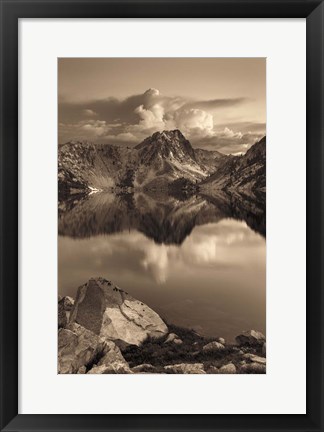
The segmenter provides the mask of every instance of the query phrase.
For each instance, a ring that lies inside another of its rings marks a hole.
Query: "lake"
[[[78,287],[92,277],[102,276],[155,310],[166,322],[193,329],[204,336],[221,337],[231,341],[243,330],[254,329],[266,334],[266,251],[265,228],[265,202],[259,197],[220,194],[212,196],[173,197],[163,194],[132,194],[116,195],[105,193],[99,193],[86,197],[77,197],[59,204],[58,272],[59,280],[59,294],[75,297]]]

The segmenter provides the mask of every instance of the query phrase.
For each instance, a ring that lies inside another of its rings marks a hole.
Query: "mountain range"
[[[58,171],[59,197],[67,197],[76,193],[100,190],[122,190],[164,191],[170,189],[179,189],[198,188],[202,191],[219,190],[236,190],[240,192],[258,191],[265,192],[266,183],[265,179],[266,167],[266,141],[265,137],[255,144],[242,156],[225,155],[217,151],[212,151],[201,149],[194,149],[190,143],[179,130],[174,130],[155,133],[133,148],[106,144],[93,144],[88,142],[72,141],[58,147]]]

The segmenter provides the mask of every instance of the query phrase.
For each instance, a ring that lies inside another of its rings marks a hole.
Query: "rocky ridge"
[[[59,197],[65,197],[80,193],[91,193],[103,190],[168,190],[169,185],[178,180],[184,180],[194,185],[201,185],[205,188],[255,190],[265,188],[265,138],[250,148],[244,156],[227,156],[219,152],[193,148],[190,143],[179,130],[155,132],[134,148],[107,144],[94,144],[84,141],[72,141],[58,147],[58,171]]]
[[[264,137],[251,147],[244,156],[233,157],[226,160],[222,165],[218,167],[217,171],[203,181],[200,186],[200,189],[206,191],[212,189],[233,190],[237,192],[249,192],[254,191],[265,192],[266,188],[266,137]]]
[[[58,374],[132,374],[136,373],[203,374],[266,373],[265,336],[254,330],[246,331],[236,337],[236,344],[229,344],[222,338],[212,340],[204,338],[192,330],[165,324],[159,315],[143,303],[133,298],[110,282],[102,278],[93,278],[79,288],[76,300],[66,297],[60,298],[58,308],[59,317],[58,324]]]

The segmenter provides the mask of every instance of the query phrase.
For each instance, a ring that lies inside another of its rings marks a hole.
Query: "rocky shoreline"
[[[222,338],[205,338],[194,331],[165,323],[158,314],[142,302],[136,299],[104,278],[93,278],[79,288],[75,300],[70,297],[59,298],[58,305],[58,374],[128,374],[141,373],[190,374],[266,374],[266,340],[263,334],[254,330],[245,331],[236,337],[236,344],[229,344]]]

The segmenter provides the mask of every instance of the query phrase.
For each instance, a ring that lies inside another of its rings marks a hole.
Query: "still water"
[[[60,203],[58,257],[59,269],[59,294],[75,297],[78,287],[92,277],[102,276],[110,280],[136,298],[146,303],[168,322],[184,327],[192,328],[206,336],[221,336],[231,341],[242,330],[255,329],[265,333],[266,311],[266,267],[265,210],[262,204],[231,197],[212,198],[200,196],[181,201],[169,197],[97,195],[67,203]]]

